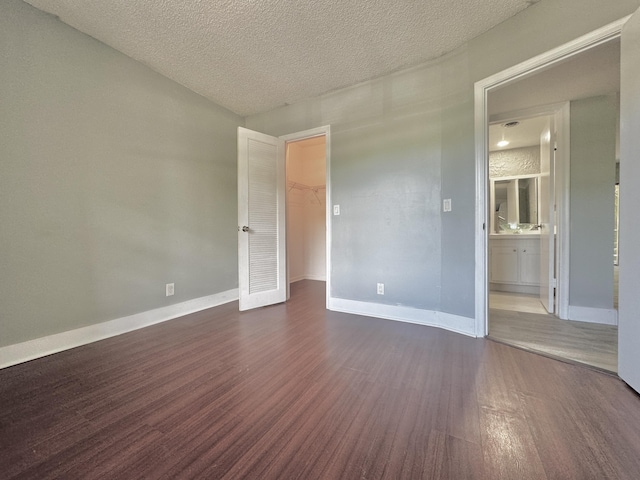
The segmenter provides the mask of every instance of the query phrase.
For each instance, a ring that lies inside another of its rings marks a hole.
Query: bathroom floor
[[[548,313],[541,303],[539,298],[533,295],[529,295],[504,292],[490,292],[490,309],[496,309],[531,313],[544,314]]]
[[[614,373],[617,373],[617,326],[562,320],[547,313],[536,296],[496,292],[490,292],[489,337],[495,340],[549,356],[585,364]]]

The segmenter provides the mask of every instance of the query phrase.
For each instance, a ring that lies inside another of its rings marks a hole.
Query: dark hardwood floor
[[[486,479],[638,479],[640,474],[640,397],[615,377],[482,339],[473,339],[433,328],[324,311],[324,283],[307,281],[292,285],[292,299],[286,304],[241,313],[233,303],[27,363],[0,370],[0,478],[46,479],[140,478],[359,479],[481,478]]]

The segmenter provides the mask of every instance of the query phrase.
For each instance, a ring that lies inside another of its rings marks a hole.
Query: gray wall
[[[332,296],[363,301],[406,305],[432,309],[440,303],[441,256],[439,202],[441,187],[441,120],[443,103],[440,97],[440,69],[434,66],[384,78],[339,91],[271,114],[253,117],[248,124],[248,128],[278,135],[326,124],[331,124],[331,177],[334,203],[341,206],[340,216],[333,216]],[[385,296],[376,295],[376,282],[385,282]]]
[[[473,317],[475,294],[474,280],[475,264],[474,248],[475,174],[473,83],[569,41],[633,12],[640,4],[638,0],[603,2],[596,0],[543,0],[443,58],[426,65],[247,118],[247,127],[275,135],[290,133],[327,124],[332,125],[332,203],[341,204],[342,216],[333,218],[333,248],[332,296],[346,299],[411,306]],[[440,207],[442,198],[452,198],[453,212],[441,214]],[[375,282],[385,282],[385,297],[375,295]]]
[[[614,231],[614,192],[616,165],[616,123],[618,98],[614,95],[595,97],[571,102],[570,219],[570,278],[569,305],[576,306],[612,309],[613,305],[613,253]]]
[[[243,120],[157,74],[138,63],[17,0],[2,0],[0,7],[0,193],[0,347],[237,287],[236,244],[236,128]],[[248,128],[281,135],[327,124],[333,125],[332,176],[334,203],[342,204],[343,214],[333,220],[333,295],[349,299],[405,305],[474,317],[474,237],[475,175],[472,83],[629,14],[640,5],[640,0],[544,0],[435,62],[246,119]],[[453,212],[440,214],[441,198],[453,199]],[[164,283],[176,282],[176,296],[164,298]],[[375,296],[375,282],[386,282],[386,296]]]
[[[18,0],[2,0],[0,7],[0,247],[0,347],[220,292],[237,287],[236,200],[236,128],[244,120],[108,47]],[[166,298],[163,291],[167,282],[175,282],[176,296]]]

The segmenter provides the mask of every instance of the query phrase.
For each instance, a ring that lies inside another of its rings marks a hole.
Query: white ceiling
[[[590,49],[552,67],[518,81],[511,83],[504,87],[490,92],[488,104],[489,114],[493,115],[522,109],[619,92],[620,84],[620,39],[615,39]]]
[[[567,60],[535,74],[490,92],[488,99],[489,115],[498,115],[539,106],[581,99],[601,95],[616,94],[620,89],[620,39],[615,39],[574,56]],[[538,117],[521,121],[519,127],[502,129],[503,122],[489,126],[489,151],[509,149],[539,144],[540,134],[548,117]],[[502,149],[495,145],[501,138],[503,130],[510,144]]]
[[[506,150],[536,145],[540,145],[540,137],[546,125],[550,118],[549,116],[540,116],[526,119],[518,120],[519,124],[514,127],[504,127],[504,123],[493,124],[489,126],[489,150],[492,151]],[[501,148],[496,144],[503,139],[504,133],[504,140],[509,141],[508,145]]]
[[[523,10],[538,0],[284,0],[26,0],[29,4],[57,16],[64,22],[122,52],[209,99],[243,116],[260,112],[373,78],[441,56]]]

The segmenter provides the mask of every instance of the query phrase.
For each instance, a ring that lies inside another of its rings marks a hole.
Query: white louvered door
[[[239,127],[238,132],[238,246],[239,268],[239,301],[240,311],[282,302],[286,301],[286,257],[285,234],[285,181],[284,142],[280,139]]]

